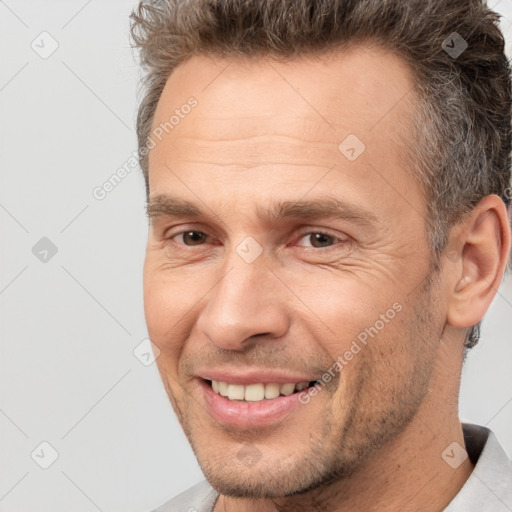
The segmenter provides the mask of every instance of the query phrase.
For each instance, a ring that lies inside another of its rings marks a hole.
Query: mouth
[[[302,395],[307,395],[309,388],[319,381],[314,381],[291,383],[253,383],[244,385],[200,378],[198,382],[206,409],[218,425],[224,428],[234,428],[238,430],[253,430],[259,428],[274,427],[278,424],[286,425],[292,413],[299,414],[303,408],[310,410],[311,405],[304,405],[310,401],[305,401]],[[281,423],[286,419],[286,423]]]
[[[311,387],[315,385],[318,381],[314,381],[282,384],[278,383],[256,383],[245,385],[225,382],[221,381],[204,379],[207,384],[212,388],[213,392],[231,401],[238,402],[260,402],[275,399],[279,397],[292,395]]]

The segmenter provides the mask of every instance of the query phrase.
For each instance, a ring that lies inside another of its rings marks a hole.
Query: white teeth
[[[280,387],[280,393],[286,396],[289,395],[290,395],[294,392],[295,388],[295,384],[291,383],[289,384],[285,384]]]
[[[264,399],[265,395],[265,386],[262,384],[253,384],[245,386],[245,401],[260,401]]]
[[[225,382],[218,382],[218,393],[222,396],[228,397],[228,384]]]
[[[280,388],[279,384],[271,383],[265,385],[265,398],[268,399],[276,398],[279,396],[280,392]]]
[[[230,384],[228,386],[227,393],[227,397],[231,400],[243,400],[244,398],[244,386],[242,385]]]
[[[265,384],[261,383],[255,384],[251,384],[246,386],[238,384],[229,384],[225,382],[212,380],[211,383],[213,391],[231,400],[243,400],[251,402],[261,401],[265,399],[271,399],[279,397],[281,395],[288,396],[294,393],[294,391],[300,391],[308,387],[309,382],[291,383],[282,384],[272,383]]]

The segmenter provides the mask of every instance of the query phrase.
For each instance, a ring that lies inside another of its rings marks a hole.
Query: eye
[[[302,246],[318,248],[328,247],[341,240],[333,236],[325,233],[319,232],[312,232],[314,233],[309,233],[302,237],[297,245]],[[305,243],[301,243],[302,240],[309,240],[310,244]]]
[[[189,231],[185,231],[174,235],[169,238],[175,240],[180,244],[190,246],[199,245],[205,241],[208,237],[205,233],[198,231],[191,230]]]

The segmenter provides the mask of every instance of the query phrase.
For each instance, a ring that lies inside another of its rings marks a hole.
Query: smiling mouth
[[[240,402],[258,402],[275,399],[281,396],[288,396],[297,393],[315,385],[319,381],[280,384],[276,383],[259,383],[246,385],[236,384],[213,380],[204,380],[212,388],[215,393],[226,398],[231,401]]]

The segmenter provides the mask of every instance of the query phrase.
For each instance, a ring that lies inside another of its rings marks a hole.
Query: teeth
[[[294,391],[300,391],[308,387],[309,382],[291,383],[282,384],[272,383],[265,384],[261,383],[255,384],[251,384],[246,386],[237,384],[229,384],[225,382],[212,380],[211,383],[213,391],[231,400],[241,400],[253,402],[276,398],[281,395],[288,396],[294,393]]]
[[[280,387],[280,393],[286,396],[290,395],[294,392],[295,388],[295,384],[291,383],[292,384],[285,384]]]
[[[245,386],[245,399],[247,401],[260,401],[264,399],[265,395],[265,386],[262,384],[253,384]],[[240,386],[243,388],[244,386]]]
[[[244,398],[244,385],[229,384],[227,390],[227,397],[231,400],[243,400]]]
[[[265,398],[268,399],[277,398],[280,394],[280,388],[279,384],[275,384],[271,383],[273,384],[266,384],[265,387]]]
[[[225,382],[218,382],[218,393],[222,396],[228,397],[228,384]]]

